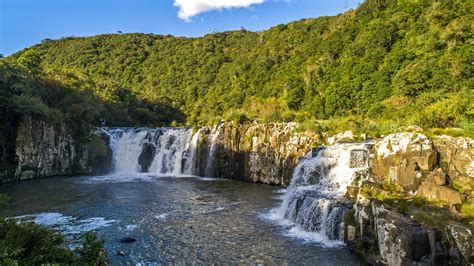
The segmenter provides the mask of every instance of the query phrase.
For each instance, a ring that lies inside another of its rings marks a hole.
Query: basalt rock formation
[[[100,158],[99,153],[93,143],[86,141],[79,141],[73,132],[63,124],[56,124],[26,116],[21,119],[16,132],[15,155],[16,170],[3,173],[0,177],[0,183],[19,181],[42,177],[65,175],[74,175],[91,174],[97,165],[95,161]]]
[[[228,122],[219,127],[215,141],[215,163],[210,167],[213,167],[212,173],[213,177],[218,177],[276,185],[286,186],[289,184],[292,173],[298,162],[301,157],[311,150],[311,148],[321,141],[320,136],[307,132],[296,132],[297,124],[293,123],[259,124],[250,124],[240,125]],[[210,129],[205,132],[211,132]]]
[[[461,265],[474,263],[474,240],[471,228],[454,220],[446,220],[446,214],[454,217],[463,215],[458,213],[461,204],[472,205],[472,191],[474,155],[473,140],[468,138],[458,138],[446,136],[436,137],[432,140],[420,133],[403,132],[389,135],[377,142],[372,151],[371,172],[366,177],[365,187],[378,192],[383,195],[388,195],[395,191],[388,191],[382,186],[395,187],[400,198],[391,199],[391,207],[378,198],[373,198],[359,194],[346,226],[346,240],[349,246],[361,253],[372,264],[403,265]],[[434,205],[427,211],[430,216],[427,220],[417,220],[423,215],[422,211],[408,210],[409,215],[397,211],[397,201],[416,199],[417,197],[427,201],[424,206]]]

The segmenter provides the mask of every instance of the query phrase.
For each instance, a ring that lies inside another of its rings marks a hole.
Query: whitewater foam
[[[358,174],[366,170],[368,166],[366,162],[367,156],[366,152],[368,147],[365,143],[360,144],[352,143],[340,143],[332,146],[320,148],[307,154],[296,167],[289,187],[284,190],[284,196],[281,190],[277,191],[275,198],[281,200],[281,204],[261,216],[265,219],[285,227],[284,235],[299,238],[307,241],[316,242],[328,247],[335,247],[343,244],[344,232],[343,216],[349,205],[344,199],[347,187],[351,185]]]
[[[60,232],[67,235],[71,234],[71,235],[84,233],[89,231],[93,231],[107,227],[108,227],[117,222],[116,220],[107,220],[102,217],[94,217],[83,219],[78,219],[74,217],[65,215],[58,213],[47,213],[44,212],[36,214],[31,214],[14,217],[13,218],[17,220],[18,223],[27,222],[32,222]]]

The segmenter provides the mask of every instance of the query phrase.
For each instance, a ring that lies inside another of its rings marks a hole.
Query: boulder
[[[417,265],[421,264],[432,265],[445,263],[447,258],[447,252],[441,241],[440,234],[435,230],[416,223],[399,213],[383,205],[378,206],[374,204],[373,209],[376,230],[378,239],[378,246],[381,258],[384,263],[388,265]]]
[[[124,243],[132,243],[136,241],[136,239],[132,237],[124,237],[120,239],[119,242]]]
[[[377,181],[389,180],[393,183],[397,183],[403,187],[411,188],[415,188],[421,179],[422,173],[432,170],[437,165],[437,151],[434,149],[432,141],[428,139],[425,135],[418,133],[405,132],[401,133],[390,134],[375,144],[374,149],[375,156],[373,161],[372,172]]]
[[[462,203],[462,198],[459,192],[450,188],[428,182],[423,182],[420,186],[416,194],[421,197],[431,201],[440,201],[450,206],[454,205],[458,205]]]
[[[474,185],[474,140],[469,138],[445,136],[436,137],[433,142],[440,155],[440,164],[443,169],[449,176],[452,181],[460,188],[468,193],[473,191]]]
[[[474,237],[472,233],[472,230],[463,225],[460,224],[454,221],[450,221],[447,226],[448,231],[456,246],[459,251],[466,262],[470,264],[474,264]]]
[[[344,131],[346,132],[341,132],[335,135],[328,137],[326,141],[328,145],[332,145],[337,143],[339,142],[343,142],[354,141],[355,139],[355,137],[352,131]]]
[[[431,183],[436,185],[440,185],[441,186],[447,184],[446,175],[442,168],[438,168],[434,170],[430,172],[429,172],[424,181],[425,182]]]

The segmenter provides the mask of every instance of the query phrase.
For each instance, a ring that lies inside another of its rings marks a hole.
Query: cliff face
[[[468,138],[444,136],[430,138],[420,133],[403,132],[389,135],[376,142],[372,151],[371,171],[363,188],[373,195],[368,197],[363,193],[359,195],[349,218],[350,222],[346,224],[348,244],[368,258],[369,262],[376,264],[401,265],[425,264],[432,265],[458,265],[474,263],[474,240],[471,228],[461,223],[462,220],[469,222],[470,216],[462,212],[462,206],[473,206],[474,158],[474,141]]]
[[[65,125],[56,125],[29,117],[23,117],[18,127],[15,148],[17,166],[15,172],[8,175],[3,176],[0,182],[7,182],[18,181],[41,177],[61,175],[86,174],[92,172],[90,147],[75,140],[74,136]]]
[[[202,130],[198,162],[199,175],[209,175],[216,177],[285,186],[289,185],[293,170],[296,166],[300,158],[310,151],[312,147],[321,142],[320,136],[306,132],[297,132],[295,123],[253,124],[238,125],[231,122],[227,122],[214,129],[208,128]],[[211,163],[207,162],[210,153],[214,154],[215,161]]]

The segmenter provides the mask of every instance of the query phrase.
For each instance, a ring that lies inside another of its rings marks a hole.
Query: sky
[[[248,30],[257,31],[264,30],[276,25],[302,19],[337,14],[358,6],[361,0],[0,0],[0,54],[7,56],[22,49],[38,43],[45,39],[58,39],[62,37],[77,36],[89,36],[98,34],[124,32],[122,33],[136,32],[160,34],[170,34],[176,36],[198,37],[213,32],[239,29],[243,27]]]

